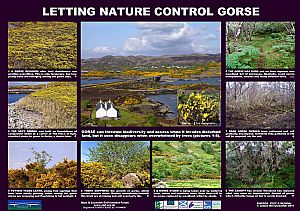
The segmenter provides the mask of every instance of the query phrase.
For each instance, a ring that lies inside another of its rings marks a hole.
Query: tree
[[[238,52],[238,40],[240,35],[242,31],[242,29],[244,22],[228,22],[227,25],[227,34],[231,32],[233,34],[234,40],[234,52]],[[228,41],[228,36],[227,39]]]
[[[274,178],[280,179],[282,177],[284,183],[288,180],[294,180],[293,175],[294,164],[295,154],[295,143],[292,141],[228,141],[226,147],[226,155],[227,159],[226,163],[227,175],[227,183],[230,187],[234,183],[239,182],[250,185],[260,184],[263,185],[274,185]],[[284,178],[283,174],[286,170],[291,171],[286,175],[290,178]],[[272,182],[266,184],[267,179],[271,180]]]
[[[35,162],[33,163],[37,163],[38,166],[42,168],[45,168],[48,163],[52,160],[52,156],[48,153],[45,151],[40,151],[42,152],[35,151],[35,150],[33,147],[31,148],[30,149],[34,157],[33,158],[29,158],[27,161],[28,163]]]
[[[144,161],[149,159],[150,153],[149,147],[146,142],[140,141],[102,141],[97,143],[97,146],[93,148],[89,148],[88,160],[91,162],[100,162],[104,164],[108,173],[108,176],[114,176],[121,177],[129,173],[136,172],[140,170],[144,170],[145,163]]]

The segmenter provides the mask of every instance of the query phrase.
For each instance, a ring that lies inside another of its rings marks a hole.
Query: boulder
[[[127,188],[136,188],[142,185],[143,183],[143,181],[141,177],[136,173],[129,173],[123,177],[122,178],[124,185]]]

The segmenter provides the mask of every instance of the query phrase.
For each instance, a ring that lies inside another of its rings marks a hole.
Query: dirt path
[[[265,58],[264,49],[262,48],[260,48],[260,51],[261,53],[258,59],[258,66],[256,67],[260,68],[264,68],[265,66]]]

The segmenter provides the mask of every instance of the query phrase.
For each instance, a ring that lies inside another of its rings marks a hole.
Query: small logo
[[[163,201],[155,201],[155,209],[163,209],[164,205],[163,207]]]
[[[178,208],[181,209],[188,209],[188,201],[184,200],[180,200],[179,203]]]
[[[178,201],[170,200],[166,201],[164,201],[164,209],[178,209]]]
[[[42,210],[42,204],[41,200],[8,200],[8,210]]]
[[[204,209],[212,209],[212,201],[208,200],[210,201],[204,201]]]
[[[221,200],[214,200],[216,201],[212,201],[212,209],[221,209]]]
[[[203,201],[188,201],[188,209],[203,209]]]

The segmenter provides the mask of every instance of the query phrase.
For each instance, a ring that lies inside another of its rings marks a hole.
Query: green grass
[[[120,119],[114,120],[116,119],[109,119],[105,120],[101,119],[97,119],[97,122],[98,126],[108,125],[113,126],[143,126],[146,124],[147,120],[147,116],[145,115],[143,115],[132,112],[125,108],[117,107],[119,110],[121,115]],[[95,117],[95,113],[93,110],[92,117]]]
[[[191,180],[168,180],[164,182],[166,183],[168,188],[221,188],[221,179],[195,179]]]
[[[200,188],[221,188],[221,165],[220,152],[221,150],[219,141],[154,141],[152,144],[152,177],[157,181],[163,181],[169,188],[180,188],[182,187],[187,188],[191,187]]]

